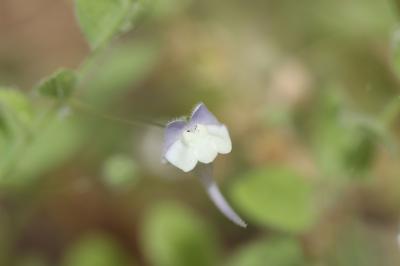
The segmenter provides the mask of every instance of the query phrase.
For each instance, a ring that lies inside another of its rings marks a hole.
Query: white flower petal
[[[218,153],[225,154],[230,153],[232,149],[232,144],[229,133],[227,127],[223,125],[221,126],[208,125],[207,128],[210,138],[214,144]]]
[[[180,140],[179,140],[172,144],[168,150],[165,155],[166,160],[172,164],[173,165],[185,172],[188,172],[194,169],[198,161],[192,149],[187,146]]]
[[[206,135],[199,139],[193,144],[192,148],[195,155],[198,160],[199,161],[206,164],[210,163],[215,160],[216,156],[217,157],[218,153],[214,144],[210,137],[211,136]]]

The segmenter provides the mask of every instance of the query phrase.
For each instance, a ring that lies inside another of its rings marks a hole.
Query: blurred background
[[[400,266],[400,248],[398,243],[400,204],[400,92],[400,37],[398,1],[356,0],[337,1],[321,0],[216,1],[174,0],[0,0],[0,266],[135,266]],[[215,177],[227,199],[249,225],[246,230],[232,224],[213,205],[195,176],[161,163],[163,129],[144,124],[133,125],[117,119],[135,121],[140,118],[160,123],[185,115],[201,100],[228,127],[233,141],[233,153],[218,157],[214,164]]]

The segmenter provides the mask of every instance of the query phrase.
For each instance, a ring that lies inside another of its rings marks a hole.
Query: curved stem
[[[218,187],[217,183],[214,181],[212,173],[213,171],[212,164],[201,164],[203,165],[198,165],[197,170],[198,175],[208,194],[210,198],[218,209],[231,221],[239,226],[246,228],[247,224],[243,220],[231,207],[222,194]]]

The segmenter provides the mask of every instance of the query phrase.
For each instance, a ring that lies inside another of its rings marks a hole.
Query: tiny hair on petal
[[[186,116],[182,116],[180,117],[179,117],[172,119],[166,123],[166,127],[167,126],[175,122],[183,122],[187,123],[187,118]]]
[[[206,105],[202,102],[200,102],[196,104],[192,110],[191,115],[190,113],[190,117],[193,117],[194,114],[201,106],[205,106]]]

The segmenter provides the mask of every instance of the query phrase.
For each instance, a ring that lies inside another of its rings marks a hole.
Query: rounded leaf
[[[301,232],[308,229],[314,221],[315,217],[315,211],[313,203],[313,191],[312,186],[295,172],[286,168],[274,167],[276,168],[267,168],[248,173],[237,181],[231,189],[232,199],[242,213],[246,214],[249,220],[261,225],[273,227],[282,230],[292,232]]]
[[[216,256],[217,246],[213,232],[196,216],[188,210],[178,205],[171,203],[164,203],[151,211],[146,217],[143,224],[144,225],[142,238],[144,250],[148,259],[153,265],[162,266],[208,266],[217,265]]]
[[[112,238],[101,234],[91,234],[85,236],[81,239],[68,250],[62,264],[64,266],[111,266],[109,265],[118,266],[131,266],[132,264],[127,255]]]
[[[102,176],[105,183],[110,186],[115,187],[122,186],[136,181],[137,166],[133,160],[129,156],[123,155],[114,155],[106,160],[103,166],[103,174]]]
[[[290,238],[279,238],[268,240],[267,239],[248,244],[235,253],[235,255],[231,258],[227,264],[227,266],[264,266],[268,265],[279,266],[301,266],[306,265],[304,255],[300,246],[297,240]]]
[[[21,123],[26,126],[32,124],[34,115],[34,111],[32,106],[28,99],[21,91],[17,89],[7,88],[0,88],[0,120],[2,120],[2,112],[11,112],[16,119]],[[0,125],[0,127],[5,126],[4,125]],[[4,122],[0,123],[4,124]]]

